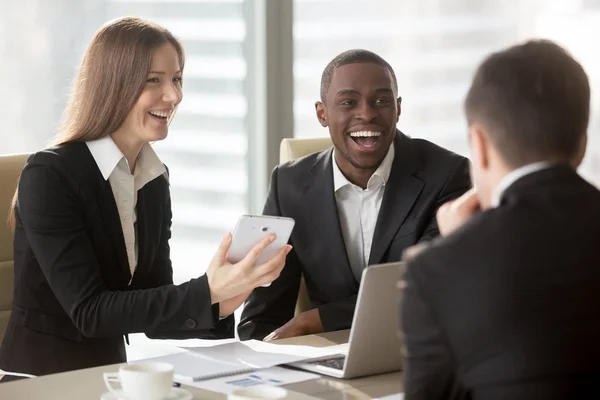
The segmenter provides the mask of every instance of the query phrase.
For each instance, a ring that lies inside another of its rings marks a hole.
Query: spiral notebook
[[[247,373],[261,369],[308,359],[309,357],[296,355],[254,350],[243,342],[233,342],[210,347],[187,348],[188,351],[150,359],[154,361],[161,361],[169,363],[174,366],[175,379],[181,381],[198,381]]]

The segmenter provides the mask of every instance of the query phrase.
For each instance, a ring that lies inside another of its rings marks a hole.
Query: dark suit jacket
[[[212,307],[206,275],[178,286],[173,285],[169,245],[171,221],[171,207],[168,181],[165,176],[154,179],[139,191],[137,204],[138,264],[130,286],[131,279],[120,220],[110,184],[103,177],[85,143],[75,142],[36,153],[29,158],[20,178],[15,236],[15,284],[13,309],[0,352],[0,369],[39,375],[126,361],[123,334],[145,332],[152,337],[220,337],[233,335],[233,316],[218,323],[218,305]]]
[[[499,207],[481,213],[455,233],[432,243],[430,247],[408,264],[401,319],[407,350],[405,366],[405,396],[406,400],[465,398],[477,399],[546,400],[600,398],[600,193],[568,167],[558,166],[528,175],[518,180],[505,191]]]
[[[330,149],[276,167],[273,172],[270,189],[264,210],[265,215],[292,217],[296,221],[290,242],[294,248],[287,257],[286,265],[279,278],[268,287],[255,289],[245,305],[238,329],[241,339],[257,338],[261,339],[293,317],[301,276],[304,276],[312,307],[318,307],[323,326],[326,331],[349,328],[352,321],[359,284],[350,266],[340,226],[333,184],[332,153]],[[434,213],[440,205],[463,194],[470,186],[468,160],[424,140],[412,139],[399,132],[394,141],[395,155],[375,229],[369,265],[400,260],[403,250],[423,239],[439,235]]]

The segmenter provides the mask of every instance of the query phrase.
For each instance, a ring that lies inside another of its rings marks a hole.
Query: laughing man
[[[296,221],[290,242],[293,246],[280,277],[269,286],[255,289],[247,300],[238,329],[240,338],[271,340],[349,328],[353,317],[362,270],[370,265],[400,260],[404,249],[439,235],[435,217],[437,209],[446,202],[460,196],[470,188],[469,164],[467,159],[425,140],[410,138],[396,128],[401,114],[401,104],[396,77],[391,66],[379,56],[367,50],[351,50],[338,55],[326,66],[321,79],[320,101],[315,104],[317,118],[322,126],[328,128],[333,144],[331,148],[279,166],[274,169],[269,192],[264,209],[264,215],[291,217]],[[305,281],[313,309],[293,316],[302,275]]]

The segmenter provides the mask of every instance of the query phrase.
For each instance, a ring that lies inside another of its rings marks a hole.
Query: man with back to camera
[[[600,398],[600,250],[600,192],[575,172],[585,154],[590,106],[590,88],[586,72],[565,50],[550,41],[535,40],[490,55],[478,68],[465,101],[472,158],[472,176],[477,191],[470,191],[457,200],[441,207],[437,218],[442,238],[433,242],[407,262],[400,319],[406,345],[405,376],[405,396],[406,400],[435,399],[513,399],[544,400]]]
[[[402,252],[406,247],[439,234],[434,214],[440,205],[463,194],[470,186],[467,159],[424,140],[410,138],[396,129],[401,105],[396,78],[390,65],[378,55],[366,50],[349,50],[335,57],[324,70],[321,81],[321,101],[316,102],[316,114],[321,125],[329,129],[333,148],[275,167],[263,214],[295,218],[296,223],[290,240],[293,247],[281,276],[268,287],[255,290],[246,302],[238,329],[241,339],[275,339],[349,328],[352,321],[362,270],[369,265],[400,260]],[[302,275],[304,279],[313,309],[293,317]]]

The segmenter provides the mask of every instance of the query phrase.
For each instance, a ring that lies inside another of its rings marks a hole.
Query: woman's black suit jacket
[[[212,306],[206,275],[177,286],[173,285],[169,243],[172,215],[168,179],[163,175],[148,183],[138,192],[137,221],[138,264],[132,280],[130,272],[120,220],[110,183],[103,178],[85,142],[73,142],[38,152],[29,158],[20,177],[15,232],[15,281],[13,310],[0,351],[0,368],[9,371],[41,375],[126,361],[124,338],[128,333],[143,332],[153,338],[220,338],[233,336],[233,316],[220,321],[218,305]]]

